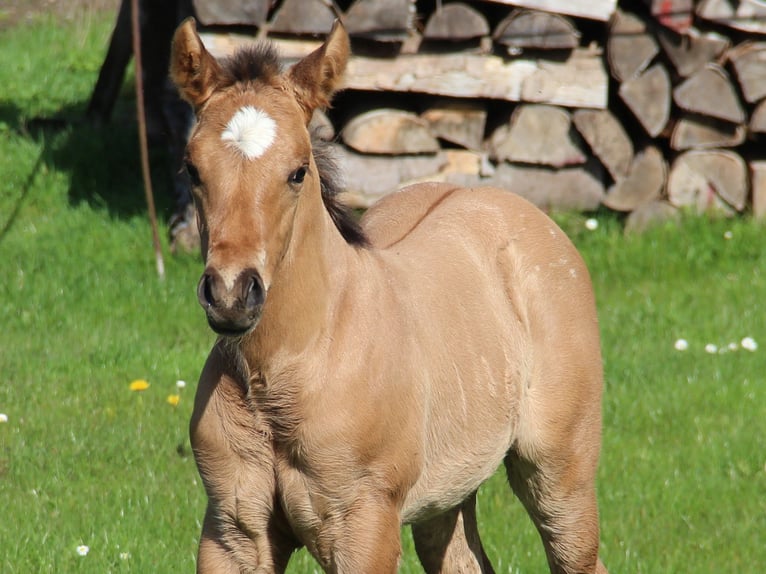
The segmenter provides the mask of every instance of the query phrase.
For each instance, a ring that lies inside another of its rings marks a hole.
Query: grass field
[[[202,266],[196,256],[167,257],[167,279],[157,280],[143,200],[130,89],[121,99],[113,124],[100,130],[77,122],[59,130],[34,130],[30,121],[38,116],[80,118],[95,80],[111,27],[110,17],[88,15],[63,25],[44,18],[0,33],[0,294],[0,411],[8,420],[0,423],[0,573],[192,572],[204,497],[188,447],[187,426],[197,376],[213,339],[193,292]],[[599,229],[587,231],[581,214],[556,217],[582,250],[593,275],[599,304],[606,376],[604,438],[599,490],[602,519],[602,557],[612,573],[758,573],[766,566],[766,351],[766,228],[747,219],[707,221],[688,217],[678,226],[659,228],[639,237],[624,237],[616,218],[598,213]],[[499,474],[479,493],[479,514],[485,544],[499,572],[544,572],[545,564],[538,537]],[[167,182],[161,158],[155,158],[155,185],[163,220],[168,215]],[[406,531],[402,572],[419,572]],[[289,570],[294,574],[315,571],[313,561],[301,553]],[[751,353],[738,344],[747,336],[762,345]],[[130,391],[129,384],[138,378],[150,382],[146,391]],[[688,350],[675,350],[675,341],[688,340]],[[179,394],[178,405],[170,405],[167,397]],[[714,343],[720,351],[705,352]]]

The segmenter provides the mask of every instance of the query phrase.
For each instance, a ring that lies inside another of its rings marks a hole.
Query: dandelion
[[[741,340],[741,345],[743,349],[753,352],[757,350],[758,345],[754,339],[750,337],[746,337]]]
[[[677,339],[674,345],[674,348],[679,351],[684,351],[688,349],[688,342],[684,339]]]
[[[166,399],[167,403],[175,407],[179,404],[180,400],[180,395],[178,394],[170,394],[172,395],[168,395]]]
[[[183,380],[177,380],[176,383],[176,388],[180,389],[184,389],[186,386],[186,382]]]
[[[7,414],[3,413],[0,413],[0,423],[6,423],[8,422],[8,418]]]
[[[585,226],[587,230],[593,231],[597,229],[599,225],[599,223],[597,219],[594,218],[590,218],[585,221]]]
[[[705,351],[710,354],[714,354],[718,352],[718,346],[712,343],[710,343],[705,346]]]
[[[76,551],[79,556],[86,556],[89,552],[90,548],[86,545],[81,545],[77,546]]]
[[[130,390],[135,392],[138,391],[143,391],[147,389],[150,385],[146,380],[142,379],[137,379],[132,381],[129,386]]]

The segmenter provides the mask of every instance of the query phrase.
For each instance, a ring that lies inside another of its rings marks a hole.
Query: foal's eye
[[[307,171],[307,166],[302,166],[296,170],[290,175],[289,182],[292,184],[297,185],[302,184],[305,178]]]
[[[197,187],[201,185],[201,181],[199,173],[197,169],[194,164],[187,160],[185,163],[185,167],[188,174],[191,182],[193,186]]]

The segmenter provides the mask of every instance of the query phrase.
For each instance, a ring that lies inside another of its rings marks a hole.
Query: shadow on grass
[[[0,120],[19,136],[41,145],[41,152],[25,179],[22,190],[10,211],[0,224],[0,242],[12,227],[21,208],[28,198],[32,186],[41,169],[45,168],[62,172],[69,176],[68,200],[73,206],[84,202],[98,209],[105,209],[112,217],[128,219],[146,213],[147,208],[141,170],[138,131],[131,102],[121,102],[113,120],[101,126],[85,118],[84,105],[78,104],[60,110],[50,117],[24,118],[20,109],[11,102],[0,102]],[[167,220],[173,207],[171,171],[169,153],[164,145],[152,145],[150,149],[151,176],[159,220]]]

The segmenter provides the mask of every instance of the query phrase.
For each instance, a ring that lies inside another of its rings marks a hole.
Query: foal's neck
[[[325,338],[336,308],[346,289],[349,269],[355,256],[355,248],[348,244],[337,229],[324,205],[318,189],[307,191],[298,199],[291,236],[283,258],[276,271],[267,295],[260,321],[252,333],[243,339],[241,348],[245,359],[251,368],[268,369],[274,357],[303,356],[308,349],[315,348]]]

